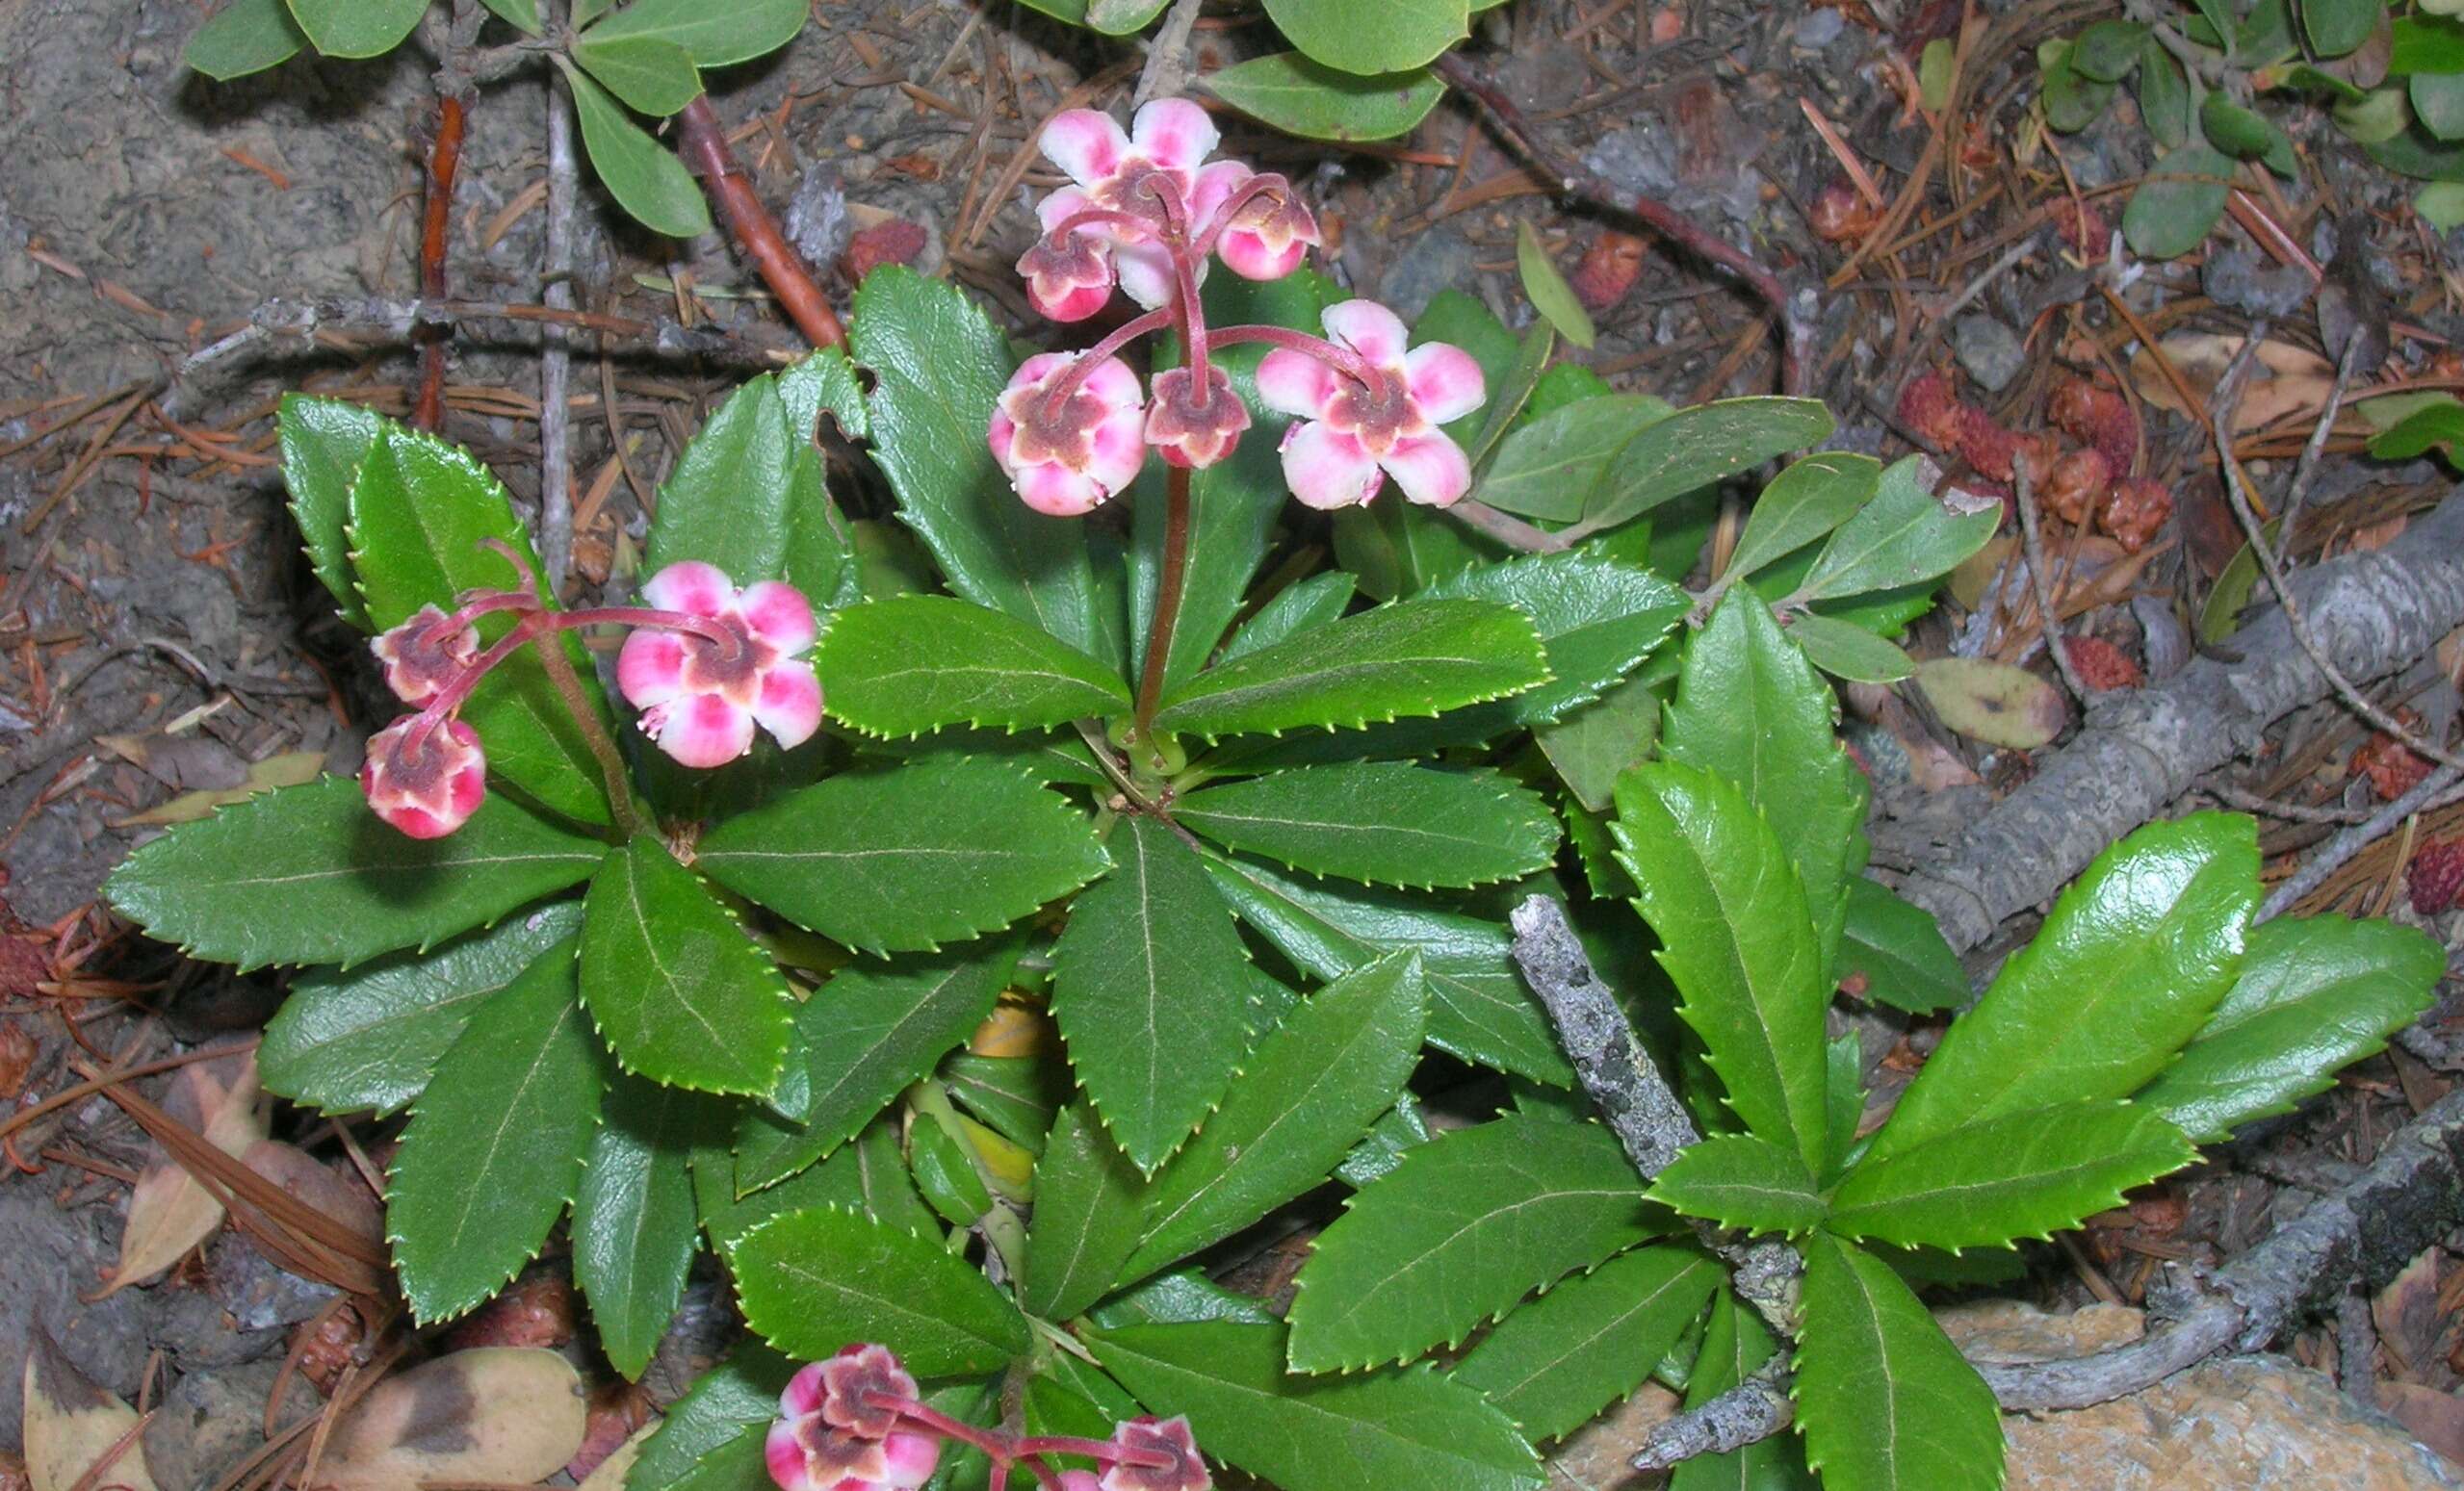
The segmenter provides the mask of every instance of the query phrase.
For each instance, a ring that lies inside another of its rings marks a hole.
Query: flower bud
[[[479,807],[484,796],[485,756],[476,732],[458,719],[432,720],[424,715],[405,715],[370,738],[360,779],[364,795],[376,814],[411,838],[433,839],[457,830]]]
[[[476,630],[467,623],[457,624],[436,605],[425,605],[401,624],[374,637],[369,646],[381,664],[386,684],[401,701],[414,707],[427,704],[475,662],[480,648]]]
[[[1155,375],[1143,433],[1146,442],[1157,448],[1164,459],[1173,465],[1201,469],[1214,465],[1234,450],[1241,433],[1252,424],[1249,413],[1221,365],[1209,365],[1206,398],[1197,398],[1197,383],[1189,369],[1173,369]]]

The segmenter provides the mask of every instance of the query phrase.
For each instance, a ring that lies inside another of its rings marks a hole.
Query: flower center
[[[729,614],[708,619],[731,635],[726,643],[691,632],[678,633],[684,649],[683,678],[687,688],[696,693],[716,693],[749,707],[759,691],[759,675],[775,657],[775,650],[753,635],[742,617]]]
[[[1354,436],[1374,454],[1384,454],[1403,438],[1425,432],[1427,424],[1411,399],[1400,376],[1387,369],[1371,369],[1366,379],[1348,376],[1330,401],[1324,419],[1335,429]]]
[[[1102,400],[1081,384],[1064,395],[1057,392],[1051,379],[1027,391],[1009,411],[1016,429],[1013,438],[1014,459],[1024,465],[1054,460],[1073,469],[1081,469],[1092,455],[1092,435],[1106,412]],[[1066,368],[1054,375],[1055,380],[1067,374]]]
[[[1180,173],[1137,157],[1125,162],[1118,173],[1094,196],[1101,204],[1135,216],[1161,230],[1173,227],[1173,215],[1166,201],[1184,202],[1188,193]]]

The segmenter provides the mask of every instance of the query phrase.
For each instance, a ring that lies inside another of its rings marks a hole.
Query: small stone
[[[1954,324],[1952,339],[1954,352],[1965,371],[1978,384],[1992,392],[2001,392],[2015,380],[2026,365],[2026,351],[2017,335],[2000,320],[1981,312],[1961,316]]]
[[[1841,35],[1845,27],[1845,15],[1840,10],[1827,7],[1810,11],[1797,23],[1791,38],[1794,47],[1809,52],[1821,52]]]
[[[1414,238],[1390,264],[1380,282],[1380,298],[1407,323],[1416,319],[1439,291],[1467,281],[1473,270],[1476,255],[1473,245],[1454,227],[1443,223]]]

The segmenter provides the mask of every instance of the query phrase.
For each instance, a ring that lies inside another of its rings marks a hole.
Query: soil
[[[0,1098],[32,1100],[72,1083],[71,1059],[146,1060],[263,1020],[280,990],[129,942],[93,901],[102,877],[148,830],[124,821],[192,789],[232,786],[268,757],[305,751],[350,771],[378,704],[358,640],[330,620],[282,507],[270,414],[282,389],[350,387],[403,410],[416,366],[389,338],[335,320],[314,347],[273,339],[182,376],[183,359],[244,325],[266,303],[410,298],[433,83],[416,47],[369,64],[300,61],[238,85],[211,85],[180,64],[203,0],[0,0],[0,1021],[35,1052],[21,1074],[0,1060]],[[2130,335],[2102,311],[2074,321],[2088,258],[2053,251],[1980,286],[1963,309],[2001,326],[1956,335],[1939,314],[2065,193],[2140,176],[2152,151],[2127,118],[2023,149],[2037,42],[2100,12],[2048,1],[1980,14],[1961,170],[1946,172],[1892,79],[1959,8],[1903,0],[1895,35],[1863,8],[1515,0],[1479,20],[1477,49],[1542,133],[1626,190],[1649,190],[1807,283],[1841,270],[1851,248],[1816,237],[1807,215],[1848,173],[1807,120],[1820,113],[1892,196],[1921,168],[1939,181],[1899,252],[1854,265],[1821,304],[1818,382],[1857,448],[1906,449],[1885,396],[1919,367],[1965,368],[1969,395],[2032,428],[2061,360],[2086,370]],[[947,0],[817,0],[815,23],[782,55],[713,79],[715,107],[758,184],[843,305],[847,235],[888,214],[926,230],[918,267],[951,274],[1026,327],[1011,264],[1026,240],[1027,137],[1073,89],[1122,106],[1139,53],[1007,5]],[[0,1197],[0,1362],[39,1324],[97,1382],[134,1401],[160,1348],[177,1375],[277,1358],[312,1300],[240,1320],[211,1287],[232,1237],[157,1285],[81,1304],[107,1273],[143,1134],[97,1098],[24,1134]],[[1515,274],[1516,223],[1528,220],[1561,267],[1630,253],[1604,218],[1562,204],[1457,95],[1406,141],[1354,151],[1299,143],[1226,117],[1228,147],[1288,171],[1322,202],[1335,272],[1410,314],[1445,287],[1471,291],[1513,323],[1529,316]],[[2230,1256],[2354,1166],[2452,1082],[2451,1064],[2397,1054],[2360,1067],[2337,1095],[2041,1254],[2023,1292],[2048,1304],[2142,1297],[2162,1260]],[[646,492],[738,368],[576,343],[577,584],[602,582],[641,532]],[[1680,403],[1774,387],[1767,323],[1735,288],[1653,244],[1632,288],[1601,308],[1594,372]],[[452,278],[460,296],[534,304],[543,251],[544,90],[535,77],[488,87],[476,103],[453,218]],[[584,307],[777,330],[780,320],[720,238],[668,244],[627,223],[585,183],[575,291]],[[2235,545],[2197,429],[2177,419],[2148,426],[2147,471],[2181,474],[2172,546],[2121,580],[2081,622],[2147,663],[2188,654],[2173,602],[2194,608]],[[1855,738],[1879,776],[1880,862],[1915,861],[2029,762],[1949,737],[1915,704],[1862,708]],[[2383,172],[2336,168],[2265,210],[2370,241],[2356,278],[2425,333],[2399,352],[2415,369],[2444,350],[2450,251],[2397,214],[2410,188]],[[493,321],[455,335],[445,433],[477,449],[526,503],[538,487],[535,335]],[[2337,709],[2295,717],[2245,788],[2336,811],[2377,801],[2343,765],[2365,733]],[[2302,554],[2364,545],[2445,490],[2433,468],[2331,471]],[[2157,326],[2244,334],[2252,319],[2177,260]],[[1200,74],[1264,48],[1255,6],[1209,7],[1190,59]],[[2386,904],[2403,862],[2393,840],[2364,856],[2314,904]],[[2444,1391],[2453,1326],[2441,1310],[2387,1371]],[[1913,1066],[1934,1032],[1879,1019],[1868,1032],[1882,1091]],[[2455,693],[2426,658],[2386,689],[2445,730]],[[2331,829],[2292,816],[2267,822],[2269,855],[2298,857]],[[2300,131],[2322,164],[2352,159],[2331,130]],[[19,1438],[14,1392],[0,1392],[0,1448]],[[326,1128],[287,1118],[291,1137],[334,1150]],[[1947,624],[1928,620],[1911,647],[1946,651]],[[2464,833],[2463,809],[2424,824],[2423,836]],[[617,464],[606,394],[632,447]],[[2284,335],[2318,343],[2303,310]],[[2296,1350],[2331,1358],[2328,1330]]]

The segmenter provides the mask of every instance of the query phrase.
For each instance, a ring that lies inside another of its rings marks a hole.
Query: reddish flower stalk
[[[437,130],[428,159],[420,256],[422,294],[431,303],[448,297],[447,260],[451,210],[466,126],[465,99],[450,92],[439,99]],[[441,427],[443,389],[451,326],[439,323],[418,327],[416,337],[421,344],[421,377],[409,423],[417,428],[433,431]]]

